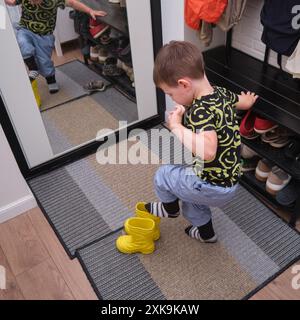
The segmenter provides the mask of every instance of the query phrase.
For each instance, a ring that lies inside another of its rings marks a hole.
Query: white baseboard
[[[24,197],[8,205],[1,208],[0,209],[0,223],[2,223],[19,215],[27,211],[36,207],[37,207],[37,204],[35,198],[31,195]]]

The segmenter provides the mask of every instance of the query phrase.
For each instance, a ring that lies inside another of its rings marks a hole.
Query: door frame
[[[29,168],[26,159],[7,111],[1,96],[0,97],[0,122],[21,172],[26,180],[53,170],[54,169],[75,161],[95,152],[100,146],[107,141],[108,137],[107,135],[102,141],[93,141],[83,146],[77,148],[43,163],[32,168]],[[128,126],[126,129],[117,130],[115,131],[116,141],[119,142],[119,138],[124,136],[124,134],[120,135],[122,130],[126,130],[127,134],[126,133],[127,138],[131,130],[138,128],[144,129],[148,129],[164,121],[165,111],[166,109],[165,96],[161,90],[156,89],[156,96],[158,112],[156,115]],[[154,58],[163,44],[162,33],[161,4],[161,0],[150,0],[151,10],[153,44]]]

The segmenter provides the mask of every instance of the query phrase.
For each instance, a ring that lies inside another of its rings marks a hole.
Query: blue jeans
[[[36,34],[25,28],[20,27],[16,26],[15,29],[17,39],[23,59],[26,59],[34,56],[36,62],[39,69],[40,74],[45,77],[53,76],[55,74],[55,70],[54,65],[51,59],[52,52],[54,47],[55,38],[53,34],[49,35],[40,35]]]
[[[234,195],[237,188],[237,185],[225,188],[224,187],[214,186],[200,179],[193,171],[192,167],[184,165],[162,165],[157,171],[154,178],[155,191],[160,201],[167,203],[172,202],[178,199],[182,201],[182,215],[194,226],[203,226],[211,220],[211,211],[209,206],[217,207],[221,207],[233,198]]]

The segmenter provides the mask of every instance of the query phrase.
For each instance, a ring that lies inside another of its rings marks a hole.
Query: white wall
[[[263,27],[260,21],[260,14],[264,1],[262,0],[252,0],[247,2],[247,4],[244,13],[240,22],[233,30],[232,46],[260,60],[264,60],[265,45],[261,40],[262,30],[263,32]],[[277,54],[271,50],[269,60],[269,64],[278,67],[277,62]],[[283,57],[283,61],[282,65],[284,68],[287,57]]]
[[[47,134],[39,111],[34,96],[26,70],[9,16],[5,9],[6,17],[5,29],[0,30],[0,41],[1,45],[0,54],[0,93],[1,95],[11,120],[29,166],[33,167],[53,158],[53,154]],[[4,7],[4,1],[0,0],[0,6]]]
[[[217,46],[225,44],[225,33],[218,28],[214,28],[214,35],[212,43],[209,47],[205,47],[200,41],[197,35],[197,31],[194,30],[186,26],[184,19],[184,0],[162,0],[161,7],[162,5],[162,19],[163,43],[165,44],[173,40],[183,40],[191,42],[196,45],[203,51],[213,48]],[[166,112],[170,111],[174,107],[174,103],[167,95],[166,100]]]
[[[20,214],[37,206],[35,199],[32,194],[30,190],[19,169],[8,143],[5,135],[1,126],[0,127],[0,164],[0,178],[1,176],[0,185],[0,223],[1,223]]]

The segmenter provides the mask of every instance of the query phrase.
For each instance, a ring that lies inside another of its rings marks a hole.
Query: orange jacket
[[[216,23],[219,19],[227,6],[228,0],[185,0],[185,20],[188,26],[194,29],[199,30],[200,19],[210,23]]]

